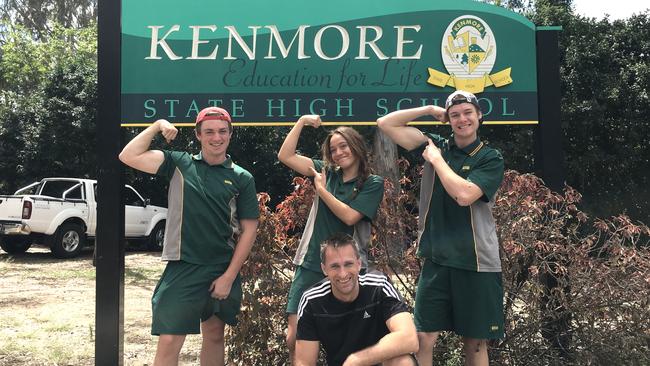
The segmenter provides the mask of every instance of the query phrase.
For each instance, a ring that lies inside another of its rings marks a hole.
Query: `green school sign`
[[[236,125],[291,125],[301,114],[320,114],[325,121],[341,124],[373,124],[377,118],[391,111],[429,104],[443,104],[445,96],[456,89],[472,90],[479,97],[487,124],[538,124],[538,110],[535,26],[524,17],[502,8],[470,0],[447,2],[424,0],[333,0],[318,2],[284,0],[231,2],[208,0],[181,2],[174,0],[122,0],[121,78],[121,126],[144,126],[162,117],[176,123],[191,125],[199,110],[210,105],[222,106],[230,111]]]

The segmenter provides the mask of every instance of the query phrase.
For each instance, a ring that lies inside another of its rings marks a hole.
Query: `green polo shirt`
[[[250,173],[232,162],[229,155],[222,164],[210,165],[203,160],[201,152],[195,156],[185,152],[173,151],[163,151],[165,158],[157,173],[170,179],[168,195],[168,209],[162,259],[167,261],[180,260],[196,264],[216,264],[229,263],[233,254],[237,236],[240,232],[239,219],[255,219],[259,217],[259,211],[254,180]]]
[[[375,175],[371,175],[367,178],[358,192],[356,188],[357,178],[344,182],[342,176],[342,170],[326,169],[326,189],[342,202],[359,212],[364,216],[355,226],[348,226],[337,217],[316,194],[305,228],[294,259],[294,264],[302,266],[312,271],[321,273],[320,247],[321,243],[335,233],[342,232],[352,235],[359,246],[363,267],[367,269],[367,249],[370,241],[371,227],[371,221],[375,216],[382,199],[384,190],[384,181],[382,177]],[[316,171],[321,171],[324,165],[323,161],[314,159],[313,163]]]
[[[474,142],[464,148],[460,148],[454,144],[453,138],[448,140],[437,135],[425,134],[440,148],[444,159],[453,171],[461,177],[477,185],[484,195],[468,207],[460,206],[446,191],[430,163],[425,162],[422,176],[419,209],[419,243],[418,254],[440,265],[479,272],[501,272],[501,267],[495,222],[491,211],[494,204],[494,197],[503,180],[504,164],[501,154],[496,150],[487,146],[477,138]],[[421,152],[423,148],[416,149]]]

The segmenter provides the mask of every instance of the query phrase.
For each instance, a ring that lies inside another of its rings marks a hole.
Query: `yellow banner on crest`
[[[458,78],[428,67],[429,77],[427,83],[440,87],[451,86],[458,90],[464,90],[475,94],[483,92],[484,88],[490,86],[501,87],[509,84],[513,82],[511,75],[511,67],[490,75],[486,73],[483,77],[473,78]]]

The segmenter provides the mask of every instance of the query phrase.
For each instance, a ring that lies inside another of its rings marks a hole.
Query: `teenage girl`
[[[371,221],[375,216],[383,196],[384,182],[382,177],[371,174],[365,141],[357,131],[349,127],[340,127],[329,133],[322,145],[322,154],[323,160],[311,159],[296,153],[298,140],[304,126],[318,128],[322,123],[319,115],[302,115],[286,137],[278,154],[279,160],[293,170],[303,175],[313,177],[316,194],[305,228],[294,259],[296,268],[289,295],[287,309],[288,319],[287,342],[290,353],[290,358],[293,363],[296,337],[298,305],[303,292],[324,277],[321,267],[320,244],[334,233],[343,232],[352,235],[359,247],[363,269],[367,269],[367,251],[371,230]]]

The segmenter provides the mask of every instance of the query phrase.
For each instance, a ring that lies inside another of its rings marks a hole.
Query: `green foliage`
[[[650,82],[650,38],[647,12],[619,21],[587,19],[573,14],[568,1],[542,0],[485,1],[525,14],[537,25],[561,25],[560,52],[562,84],[563,143],[567,160],[567,182],[585,194],[582,206],[587,212],[603,216],[625,211],[632,217],[644,220],[650,210],[650,194],[647,173],[650,141],[648,135],[650,108],[648,89]],[[96,65],[96,28],[92,26],[76,29],[58,26],[54,19],[86,19],[88,14],[95,14],[96,2],[82,3],[71,0],[60,2],[44,2],[42,8],[24,11],[28,3],[4,2],[5,22],[1,32],[2,58],[0,62],[0,144],[0,190],[6,193],[36,179],[49,167],[66,164],[56,153],[44,161],[48,164],[41,169],[31,168],[24,156],[36,161],[44,156],[36,143],[47,140],[39,126],[41,113],[46,108],[77,108],[77,112],[66,112],[64,125],[48,126],[63,131],[59,134],[80,137],[69,132],[86,119],[78,112],[82,104],[91,108],[97,101],[54,101],[45,106],[45,101],[52,96],[44,93],[49,82],[49,92],[57,92],[50,86],[55,73],[69,72],[87,76],[86,85],[96,84],[96,76],[85,69]],[[258,189],[268,192],[273,206],[286,195],[291,176],[290,172],[279,164],[275,155],[286,133],[286,128],[248,128],[236,128],[231,151],[235,160],[256,175]],[[535,172],[533,129],[523,126],[489,126],[481,129],[481,137],[503,152],[507,167],[521,171]],[[78,132],[84,136],[77,140],[66,139],[49,140],[49,145],[85,156],[94,155],[94,145],[77,143],[92,140],[86,129]],[[324,137],[324,129],[308,130],[301,140],[301,151],[308,156],[319,156],[319,146]],[[155,178],[135,175],[132,183],[143,186],[148,195],[164,203],[164,192]],[[79,176],[93,176],[95,171],[85,162],[81,162],[71,174]],[[196,148],[190,129],[184,142],[172,146]],[[62,20],[61,24],[76,25],[93,23]],[[446,133],[445,126],[428,128],[434,131]],[[83,92],[84,97],[96,98],[95,93]],[[76,96],[72,91],[64,95]]]
[[[644,220],[650,210],[650,193],[647,188],[650,150],[650,138],[647,132],[650,128],[650,102],[649,98],[650,72],[650,24],[648,11],[624,20],[612,21],[606,18],[600,21],[575,15],[567,8],[546,0],[538,0],[533,20],[537,25],[559,25],[563,27],[560,35],[562,106],[563,127],[565,135],[564,144],[567,160],[568,183],[585,194],[584,206],[588,211],[598,215],[609,215],[626,210],[633,217]]]
[[[4,93],[3,95],[8,102],[0,107],[0,156],[3,156],[0,160],[0,192],[13,192],[18,187],[24,183],[27,178],[25,162],[22,158],[27,155],[27,151],[30,147],[29,142],[33,141],[37,129],[35,125],[27,123],[34,120],[35,112],[26,99],[16,97],[15,93]]]
[[[27,28],[35,39],[41,39],[46,38],[50,35],[57,24],[62,25],[67,28],[83,28],[91,26],[96,19],[97,15],[97,0],[4,0],[0,2],[0,20],[8,24],[15,24]]]
[[[290,185],[293,173],[277,159],[277,153],[288,131],[284,128],[242,127],[235,129],[229,148],[229,152],[238,164],[254,173],[255,181],[258,191],[264,191],[269,194],[271,205],[276,204],[290,193],[287,189]]]
[[[36,91],[49,73],[53,71],[57,66],[74,63],[81,63],[96,66],[97,45],[96,44],[97,34],[95,25],[87,28],[77,29],[65,28],[59,25],[54,26],[50,36],[41,40],[35,40],[28,29],[15,25],[4,24],[5,31],[2,49],[2,58],[0,62],[3,90],[9,90],[24,94]]]
[[[40,110],[34,122],[40,127],[40,134],[36,137],[33,151],[33,160],[26,162],[28,174],[32,176],[43,177],[50,175],[63,176],[77,176],[87,178],[93,178],[96,167],[96,155],[93,150],[96,145],[95,140],[96,102],[96,88],[95,69],[90,65],[73,63],[68,65],[58,65],[49,75],[48,80],[43,86],[43,99]],[[85,152],[79,154],[70,152]]]
[[[3,56],[0,65],[5,88],[0,91],[0,155],[4,157],[0,162],[0,190],[4,193],[10,193],[21,186],[46,176],[68,176],[93,177],[95,169],[95,129],[97,94],[96,87],[96,28],[73,30],[56,26],[48,42],[33,41],[26,30],[18,27],[13,28],[3,47]]]
[[[0,61],[0,67],[2,79],[2,85],[4,90],[25,91],[31,91],[36,89],[38,84],[46,70],[46,65],[40,62],[38,49],[38,44],[32,40],[28,32],[24,29],[20,27],[11,27],[5,36],[6,38],[5,43],[2,48],[2,58]]]

